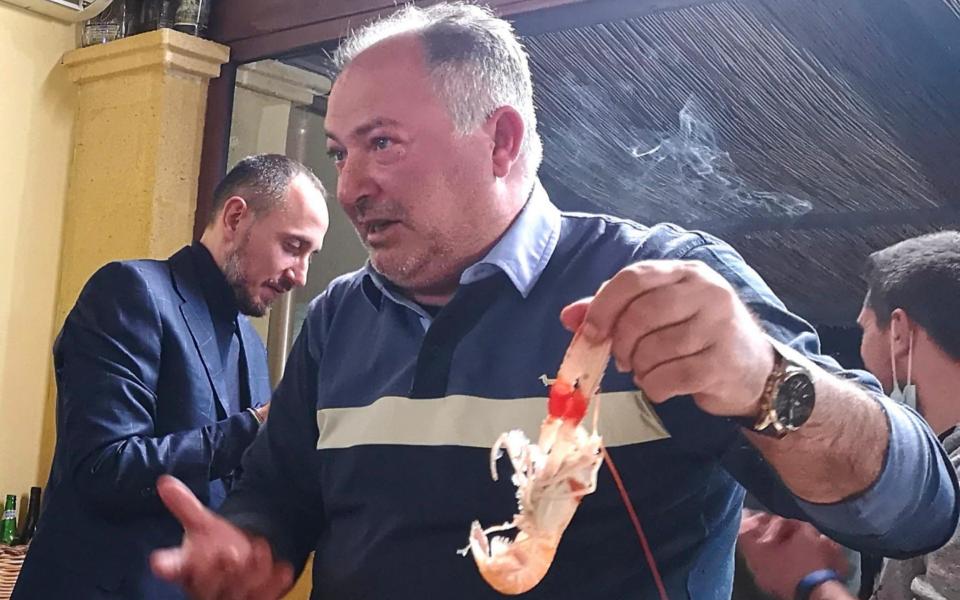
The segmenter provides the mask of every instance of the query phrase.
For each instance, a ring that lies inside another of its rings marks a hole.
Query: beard
[[[224,266],[224,274],[229,285],[233,291],[239,312],[247,316],[260,317],[264,316],[268,308],[267,304],[253,297],[249,291],[250,283],[246,276],[244,266],[246,262],[249,235],[249,231],[241,241],[238,247],[227,255]]]
[[[471,254],[468,249],[472,244],[473,226],[465,225],[452,229],[430,221],[413,218],[400,202],[380,199],[373,208],[369,202],[358,203],[356,216],[352,217],[357,235],[364,246],[373,269],[393,284],[408,293],[456,286],[462,271],[470,262],[464,254]],[[369,243],[356,223],[374,220],[400,221],[401,238],[380,246]]]
[[[400,248],[378,249],[361,240],[364,245],[371,263],[375,270],[393,283],[401,287],[417,287],[417,283],[423,283],[431,279],[432,271],[436,271],[440,266],[450,262],[453,253],[449,245],[442,242],[435,236],[430,236],[421,244],[401,250]]]
[[[375,249],[368,247],[368,255],[372,268],[405,294],[413,297],[417,295],[442,295],[453,292],[457,287],[461,273],[468,266],[450,246],[432,238],[427,244],[402,252],[393,249],[387,252],[379,252]]]

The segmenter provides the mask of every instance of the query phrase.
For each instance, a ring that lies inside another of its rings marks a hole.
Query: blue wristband
[[[798,582],[795,593],[795,600],[808,600],[814,589],[821,584],[830,581],[843,581],[838,573],[831,569],[821,569],[809,573]]]

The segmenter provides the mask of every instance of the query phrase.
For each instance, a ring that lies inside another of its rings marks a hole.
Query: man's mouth
[[[285,286],[278,282],[268,282],[264,285],[266,287],[274,292],[278,296],[283,294],[290,290],[289,286]]]
[[[398,224],[400,221],[383,219],[376,219],[372,220],[366,220],[361,223],[361,229],[364,233],[364,237],[369,241],[374,240],[378,240],[384,236],[393,226]]]

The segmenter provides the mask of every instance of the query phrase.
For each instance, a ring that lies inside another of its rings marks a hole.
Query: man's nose
[[[288,268],[286,272],[287,277],[295,287],[303,287],[306,285],[308,273],[309,264],[308,260],[305,259]]]
[[[370,174],[364,159],[359,157],[347,157],[338,175],[337,188],[337,195],[338,201],[344,209],[349,210],[355,208],[362,200],[371,196],[376,192],[377,186]]]

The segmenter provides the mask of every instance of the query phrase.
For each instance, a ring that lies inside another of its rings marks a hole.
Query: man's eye
[[[373,140],[373,146],[379,150],[383,150],[390,146],[392,142],[389,138],[383,137],[378,137]]]
[[[333,160],[337,162],[344,160],[345,154],[344,150],[334,149],[329,149],[326,154]]]

